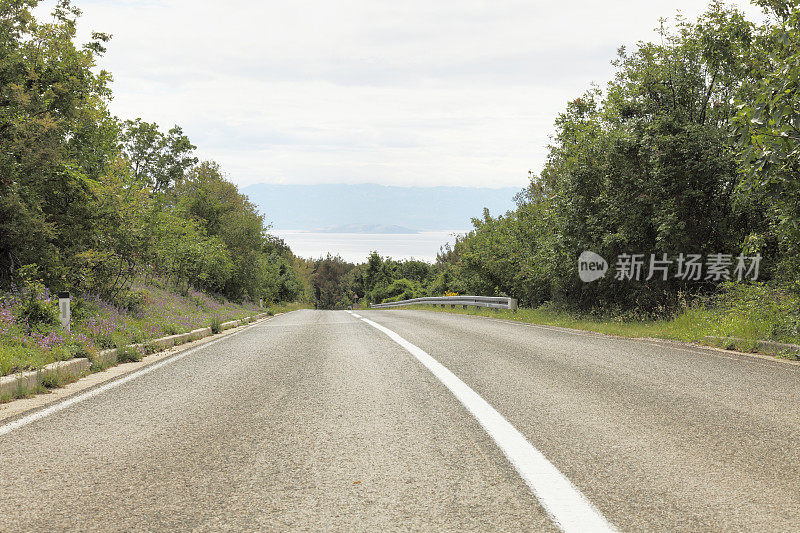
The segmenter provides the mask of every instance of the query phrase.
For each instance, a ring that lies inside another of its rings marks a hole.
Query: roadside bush
[[[71,358],[89,357],[89,350],[87,346],[83,344],[76,342],[72,341],[64,344],[65,350],[70,354]]]
[[[51,297],[46,288],[39,282],[27,282],[21,291],[17,293],[17,303],[14,310],[15,318],[19,324],[24,324],[30,329],[53,327],[59,325],[59,316],[57,304]]]
[[[127,311],[130,315],[141,315],[147,303],[147,296],[145,292],[140,289],[131,289],[133,290],[122,291],[115,299],[114,304],[121,310]]]
[[[100,348],[105,349],[113,348],[117,346],[114,333],[112,332],[106,332],[104,331],[97,334],[95,340]]]
[[[411,299],[424,296],[424,292],[419,282],[412,281],[405,278],[401,278],[392,282],[387,286],[380,286],[376,287],[371,296],[374,301],[383,302],[383,303]]]
[[[124,346],[117,349],[117,359],[119,363],[132,362],[137,362],[142,360],[144,350],[142,349],[131,346]]]
[[[157,352],[161,351],[161,346],[155,342],[151,341],[144,344],[143,350],[145,355],[150,355]]]
[[[27,324],[31,329],[43,326],[46,327],[53,327],[59,324],[59,317],[57,308],[55,304],[47,300],[41,299],[36,294],[31,292],[25,298],[17,309],[17,320],[21,323]]]
[[[49,373],[40,377],[40,385],[45,388],[49,389],[60,388],[64,386],[65,382],[64,378],[61,374],[57,373],[49,374]]]
[[[672,322],[676,332],[692,332],[690,340],[700,340],[706,335],[758,340],[774,340],[782,342],[800,342],[800,331],[798,331],[798,307],[800,303],[798,296],[772,283],[741,284],[729,282],[721,285],[717,293],[710,297],[699,299],[697,303],[679,313]]]
[[[145,332],[137,329],[130,332],[129,335],[129,339],[131,343],[136,344],[142,343],[148,338]]]
[[[213,334],[217,334],[221,332],[222,330],[221,326],[222,322],[221,322],[220,318],[215,316],[216,317],[212,317],[210,326]]]
[[[19,361],[24,361],[25,356],[24,350],[21,346],[5,345],[0,345],[0,375],[3,376],[11,373],[18,368]]]
[[[82,296],[71,298],[70,306],[71,308],[71,319],[75,322],[82,322],[87,320],[96,313],[96,307],[86,300],[86,295]]]

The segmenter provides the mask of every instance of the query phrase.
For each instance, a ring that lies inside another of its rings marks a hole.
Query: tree
[[[316,261],[312,280],[315,307],[322,309],[342,309],[352,304],[352,290],[347,276],[348,272],[354,268],[352,264],[345,262],[341,257],[328,254],[325,258]]]
[[[540,175],[531,175],[530,185],[518,198],[517,210],[495,218],[487,214],[473,220],[474,230],[456,241],[454,247],[440,254],[439,263],[452,266],[436,286],[453,285],[446,278],[451,272],[464,291],[512,295],[527,305],[536,305],[548,300],[581,310],[604,309],[668,309],[681,291],[712,290],[717,284],[693,285],[671,278],[620,284],[608,276],[589,285],[578,278],[575,261],[583,251],[591,250],[614,262],[618,254],[660,254],[737,252],[744,249],[749,235],[761,225],[757,209],[737,207],[734,191],[738,179],[735,150],[728,131],[735,112],[735,97],[752,91],[751,82],[764,57],[754,47],[756,29],[737,11],[717,1],[693,24],[677,16],[674,30],[663,21],[657,43],[641,43],[635,51],[619,50],[616,76],[603,90],[595,86],[568,104],[557,118],[547,161]]]
[[[156,123],[147,123],[138,118],[134,120],[128,120],[123,123],[121,134],[121,150],[129,161],[134,175],[138,181],[155,191],[163,191],[183,180],[188,170],[198,163],[198,159],[192,155],[196,147],[192,144],[179,126],[175,126],[164,135]]]
[[[775,13],[782,22],[770,29],[760,43],[771,51],[762,77],[755,85],[749,99],[740,99],[735,131],[740,149],[742,178],[737,187],[738,199],[745,205],[757,204],[766,207],[769,226],[757,234],[753,234],[750,241],[759,252],[772,233],[776,237],[781,254],[782,273],[800,288],[800,171],[800,10],[797,3],[777,0],[756,2]]]
[[[40,273],[51,286],[64,286],[67,269],[76,256],[93,249],[96,199],[93,194],[93,186],[107,170],[113,158],[113,141],[115,130],[106,109],[109,75],[104,71],[95,72],[96,58],[103,54],[108,35],[93,33],[92,41],[80,48],[74,43],[76,20],[81,13],[67,0],[57,2],[51,23],[38,23],[30,12],[39,2],[31,0],[14,0],[0,4],[0,161],[0,281],[7,285],[18,266],[37,263]]]

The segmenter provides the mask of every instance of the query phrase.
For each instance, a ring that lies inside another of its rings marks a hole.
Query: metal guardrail
[[[413,305],[439,305],[442,307],[449,305],[452,309],[459,305],[466,309],[469,306],[473,306],[500,309],[506,309],[517,310],[518,307],[516,299],[505,297],[466,296],[431,297],[419,298],[379,304],[371,304],[370,308],[377,309],[381,309]]]

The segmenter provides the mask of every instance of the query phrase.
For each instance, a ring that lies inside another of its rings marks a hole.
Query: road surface
[[[800,531],[800,366],[726,353],[452,314],[407,310],[346,312],[302,310],[261,322],[124,381],[71,398],[71,403],[26,418],[0,422],[0,531],[121,530],[327,530],[574,531],[587,530]]]

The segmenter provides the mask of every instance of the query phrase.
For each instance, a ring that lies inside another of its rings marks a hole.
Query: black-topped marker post
[[[70,307],[70,292],[60,292],[58,296],[59,296],[59,318],[62,325],[68,334],[70,331],[71,310]]]

